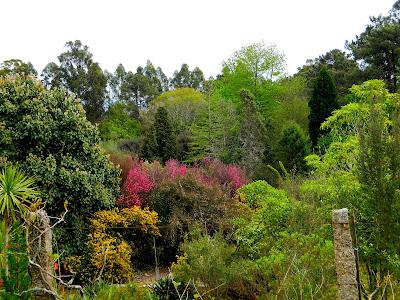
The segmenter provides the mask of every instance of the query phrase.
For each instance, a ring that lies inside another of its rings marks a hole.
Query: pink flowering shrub
[[[186,175],[187,169],[186,165],[185,164],[181,164],[176,160],[169,160],[166,162],[165,169],[165,178],[173,179],[179,176],[183,176]]]
[[[236,190],[242,186],[250,182],[247,178],[244,171],[240,167],[236,165],[231,164],[227,165],[218,160],[208,158],[204,158],[200,165],[196,166],[192,171],[196,179],[204,184],[208,185],[213,186],[217,185],[225,187],[229,190],[230,195],[233,196]]]
[[[236,190],[249,182],[241,168],[235,165],[226,165],[217,160],[206,158],[200,163],[194,166],[188,166],[184,164],[180,164],[177,160],[168,160],[164,167],[157,161],[150,163],[140,161],[129,156],[126,160],[123,165],[125,176],[120,196],[117,201],[117,205],[121,207],[143,206],[147,205],[147,200],[151,191],[166,182],[172,182],[186,178],[188,176],[194,179],[200,185],[206,188],[217,188],[225,190],[229,196],[233,196]]]
[[[132,165],[128,173],[125,181],[122,188],[122,192],[120,196],[117,201],[117,205],[121,207],[125,207],[140,206],[145,203],[148,195],[154,186],[154,184],[147,175],[143,167],[142,161],[132,160]]]

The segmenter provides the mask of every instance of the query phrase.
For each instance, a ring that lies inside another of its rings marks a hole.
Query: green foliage
[[[388,292],[378,286],[385,281],[387,274],[399,274],[397,255],[399,251],[395,236],[399,232],[397,211],[400,204],[398,196],[399,165],[398,154],[400,150],[398,145],[400,124],[399,119],[399,107],[400,99],[398,94],[390,94],[384,87],[383,81],[367,81],[361,85],[351,87],[352,94],[349,98],[353,102],[336,111],[323,125],[332,129],[335,139],[322,157],[313,154],[307,158],[308,163],[314,170],[314,179],[306,181],[302,187],[304,199],[311,201],[320,206],[320,210],[328,214],[330,209],[337,207],[347,207],[354,210],[357,220],[361,223],[357,227],[361,264],[367,271],[365,277],[369,280],[364,285],[369,294],[376,290],[381,298]]]
[[[170,120],[168,112],[165,108],[161,106],[157,110],[154,120],[154,124],[155,136],[156,147],[155,156],[159,158],[164,164],[168,160],[176,157],[177,155],[176,138],[175,133]]]
[[[66,244],[70,246],[68,252],[82,250],[84,245],[84,238],[79,228],[84,225],[90,215],[96,211],[113,207],[115,199],[119,191],[119,169],[113,166],[99,146],[99,136],[96,127],[86,120],[82,106],[77,102],[75,97],[67,95],[65,91],[59,90],[45,90],[38,81],[28,78],[15,77],[8,79],[0,79],[0,118],[4,124],[0,129],[0,136],[5,136],[0,141],[0,152],[7,160],[16,164],[27,174],[34,176],[42,198],[46,203],[46,209],[50,215],[56,216],[63,212],[65,199],[69,204],[69,212],[65,219],[67,227],[77,227],[76,231],[70,231],[58,232],[57,239],[65,250]]]
[[[329,117],[334,110],[338,108],[337,96],[336,89],[331,76],[327,69],[324,67],[322,67],[314,83],[314,86],[312,96],[309,102],[310,111],[309,120],[309,130],[310,138],[313,148],[317,145],[318,140],[320,136],[324,134],[320,129],[321,124]]]
[[[198,294],[194,292],[194,288],[192,284],[188,283],[178,282],[173,279],[169,277],[162,277],[154,284],[151,287],[158,300],[170,300],[193,299],[198,299]]]
[[[0,289],[0,299],[9,300],[16,300],[20,299],[25,300],[30,299],[30,292],[22,293],[30,288],[30,282],[31,280],[28,271],[29,260],[26,254],[26,243],[24,230],[20,223],[14,223],[14,226],[8,228],[8,234],[9,238],[5,238],[5,236],[0,236],[0,248],[4,250],[5,241],[8,241],[7,254],[6,258],[7,262],[9,275],[6,275],[6,270],[4,265],[0,266],[0,274],[2,281],[2,286]],[[4,234],[5,225],[4,221],[0,221],[0,232]]]
[[[347,41],[347,46],[352,52],[355,58],[360,61],[364,61],[367,67],[374,76],[374,78],[379,78],[384,79],[390,92],[397,92],[397,80],[399,68],[398,62],[400,57],[400,34],[399,11],[399,6],[394,6],[389,16],[370,17],[371,23],[367,25],[365,31],[360,34],[355,40],[349,43]]]
[[[34,68],[32,64],[30,62],[26,63],[19,59],[9,59],[11,60],[7,60],[0,64],[0,76],[14,76],[18,74],[22,76],[26,76],[30,75],[34,77],[38,76],[37,75],[37,71]]]
[[[53,62],[49,63],[43,71],[42,75],[44,83],[47,87],[58,88],[64,88],[70,92],[74,93],[78,98],[82,100],[86,113],[87,118],[92,122],[99,121],[104,112],[104,107],[107,79],[98,63],[94,62],[92,58],[93,56],[89,51],[89,47],[85,45],[84,46],[80,40],[66,42],[66,51],[58,55],[59,65]]]
[[[139,121],[132,117],[131,113],[130,113],[132,105],[125,104],[120,102],[121,103],[116,103],[109,107],[104,120],[100,123],[99,127],[100,135],[103,140],[111,140],[132,139],[137,138],[140,134],[141,127]]]
[[[178,134],[188,129],[192,125],[198,123],[200,117],[206,107],[206,103],[202,94],[192,88],[180,88],[163,93],[153,100],[146,114],[149,119],[152,119],[158,108],[158,107],[162,106],[167,110],[171,120],[171,122],[176,134]]]
[[[242,90],[240,93],[241,104],[240,102],[240,128],[238,134],[238,146],[240,154],[240,164],[245,167],[246,170],[250,175],[257,166],[257,165],[261,163],[266,143],[266,131],[264,125],[261,120],[261,117],[257,109],[257,106],[254,100],[254,96],[246,90]]]
[[[308,141],[301,129],[296,123],[287,127],[283,130],[282,135],[280,139],[274,149],[275,155],[277,161],[281,161],[287,170],[294,170],[304,174],[307,170],[306,162],[304,159],[310,152],[309,148]]]

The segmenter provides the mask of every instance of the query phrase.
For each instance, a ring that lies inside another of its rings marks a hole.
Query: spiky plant
[[[4,234],[3,253],[4,268],[7,276],[8,276],[7,254],[7,248],[9,237],[9,227],[11,222],[16,220],[18,216],[25,215],[28,208],[27,204],[31,203],[32,200],[38,197],[39,193],[34,184],[34,178],[26,176],[22,171],[11,165],[6,165],[0,173],[0,214],[3,218],[4,222],[4,226],[3,230]]]

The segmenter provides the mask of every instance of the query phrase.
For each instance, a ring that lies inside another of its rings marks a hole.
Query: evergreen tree
[[[145,160],[150,161],[154,161],[157,148],[154,130],[154,126],[151,126],[151,127],[146,133],[140,152],[140,157]]]
[[[337,99],[337,94],[334,82],[326,67],[322,67],[314,83],[313,91],[312,96],[309,102],[310,111],[309,120],[309,132],[312,145],[314,147],[317,145],[318,139],[324,132],[321,131],[320,126],[326,118],[330,116],[333,111],[339,107]]]
[[[240,127],[238,135],[238,139],[240,155],[241,156],[240,163],[245,168],[247,172],[251,174],[262,161],[266,143],[266,131],[253,96],[248,90],[240,90],[240,101],[241,99],[240,108]]]
[[[307,139],[298,124],[294,124],[289,126],[283,131],[282,136],[278,142],[275,148],[276,161],[281,161],[287,170],[291,170],[294,169],[299,172],[304,172],[308,169],[306,163],[304,159],[309,153],[309,147]]]
[[[168,111],[162,106],[157,109],[155,116],[154,128],[155,130],[156,152],[156,156],[160,158],[160,160],[164,163],[169,159],[176,158],[177,152],[176,142],[176,138],[168,113]]]

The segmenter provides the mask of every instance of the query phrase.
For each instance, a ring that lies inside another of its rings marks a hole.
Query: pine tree
[[[299,172],[304,172],[308,169],[306,163],[304,159],[309,153],[309,147],[308,142],[304,134],[301,129],[297,124],[293,124],[284,129],[282,135],[275,148],[276,161],[281,161],[287,170],[291,170],[294,169]]]
[[[310,111],[309,120],[309,132],[312,145],[314,148],[317,144],[318,138],[325,133],[320,129],[320,125],[324,122],[326,118],[330,116],[333,111],[339,107],[337,99],[337,94],[334,82],[326,67],[322,67],[314,83],[312,97],[309,102]]]
[[[156,153],[157,149],[157,146],[155,138],[154,126],[150,126],[152,127],[146,132],[142,147],[141,146],[140,155],[141,159],[142,159],[146,160],[150,162],[154,160],[155,158]]]
[[[160,158],[160,160],[164,163],[169,159],[176,158],[177,154],[176,137],[169,117],[168,112],[165,108],[161,106],[157,110],[155,117],[154,127],[155,131],[156,151],[155,155]]]

